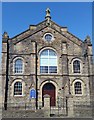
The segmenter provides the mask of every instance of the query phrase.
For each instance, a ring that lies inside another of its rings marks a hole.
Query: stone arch
[[[11,96],[15,96],[14,93],[14,84],[17,82],[21,82],[22,84],[22,95],[20,96],[24,96],[25,92],[25,82],[21,79],[16,79],[12,82],[11,87]]]
[[[82,74],[83,67],[83,63],[81,59],[77,57],[75,58],[73,58],[70,63],[71,65],[71,69],[73,74]],[[80,73],[74,73],[73,64],[75,60],[76,62],[76,60],[80,62]]]
[[[49,95],[50,97],[50,106],[55,106],[56,104],[56,97],[55,93],[56,95],[56,90],[55,86],[51,83],[48,83],[44,84],[44,85],[42,89],[42,100],[44,105],[45,100],[44,102],[44,97],[45,95]]]
[[[20,56],[16,56],[13,60],[13,74],[23,74],[25,70],[24,71],[25,67],[25,62],[24,58]],[[15,63],[17,59],[18,61],[18,59],[22,60],[23,68],[22,69],[22,73],[15,73]]]
[[[58,53],[56,49],[56,48],[48,46],[44,46],[46,47],[43,47],[38,51],[39,57],[40,55],[43,50],[50,49],[56,52],[57,56],[58,54]]]
[[[59,90],[59,87],[58,84],[56,82],[52,80],[47,80],[42,82],[42,83],[40,84],[40,86],[39,86],[39,93],[40,93],[40,96],[39,96],[40,99],[38,100],[42,102],[42,97],[43,95],[42,95],[42,90],[44,85],[45,85],[46,83],[52,83],[55,87],[56,90],[55,90],[56,93],[55,94],[56,95],[56,100],[57,100],[57,96],[58,96],[58,90]],[[55,101],[56,102],[56,101]],[[57,104],[57,103],[56,104]]]
[[[46,47],[41,48],[38,52],[38,69],[39,67],[38,71],[39,75],[41,73],[40,68],[41,55],[41,53],[45,50],[52,50],[54,53],[55,51],[57,63],[56,64],[57,68],[56,69],[56,73],[53,74],[56,74],[59,72],[59,67],[58,69],[59,63],[59,56],[57,50],[55,48],[46,46]],[[49,72],[48,74],[50,74]],[[54,73],[50,73],[52,74]]]
[[[79,79],[74,79],[72,82],[72,94],[75,96],[83,96],[84,94],[84,84],[83,80]],[[82,94],[78,94],[78,95],[75,94],[75,90],[74,86],[76,82],[80,82],[81,84]]]

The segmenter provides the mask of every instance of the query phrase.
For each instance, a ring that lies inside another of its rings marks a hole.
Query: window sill
[[[82,75],[82,73],[72,73],[73,75]],[[70,74],[71,74],[71,73],[70,73]]]
[[[57,75],[59,73],[40,73],[40,75]]]
[[[26,95],[13,95],[13,97],[24,97]]]
[[[14,73],[14,75],[23,75],[25,73]]]
[[[80,94],[78,95],[74,95],[74,97],[82,97],[83,95],[84,94]]]

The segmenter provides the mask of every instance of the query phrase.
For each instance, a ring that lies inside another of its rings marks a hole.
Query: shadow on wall
[[[1,61],[1,50],[0,53],[0,120],[1,120],[2,116],[2,74]]]
[[[1,66],[0,66],[0,120],[1,120],[2,117],[2,76],[1,76]],[[1,64],[0,64],[1,65]]]

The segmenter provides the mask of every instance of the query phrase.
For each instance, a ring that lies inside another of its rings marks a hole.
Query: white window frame
[[[51,42],[55,39],[53,35],[54,34],[52,34],[48,32],[49,33],[45,33],[43,37],[44,41],[49,42]],[[53,38],[49,41],[46,40],[45,37],[47,34],[51,35],[52,37]]]
[[[14,82],[12,84],[12,96],[17,97],[24,96],[25,87],[25,83],[20,79],[18,79],[14,80]],[[22,95],[14,95],[14,86],[16,82],[21,82],[22,84]]]
[[[13,74],[18,75],[25,73],[24,72],[24,59],[21,57],[16,57],[13,61]],[[23,65],[22,69],[23,67],[22,72],[23,73],[15,73],[15,63],[17,59],[23,60],[22,61]]]
[[[52,74],[58,74],[58,56],[56,50],[54,50],[54,49],[50,47],[45,47],[47,48],[42,49],[39,54],[39,73],[42,74],[49,74],[47,75]],[[50,72],[46,73],[41,73],[40,70],[40,57],[41,53],[45,50],[49,50],[48,49],[52,50],[56,53],[57,59],[57,73],[48,73]]]
[[[73,95],[76,96],[83,96],[84,94],[84,84],[82,80],[78,79],[76,80],[74,80],[73,85]],[[81,89],[82,93],[80,94],[75,94],[75,84],[76,82],[80,82],[81,84]]]
[[[82,65],[83,65],[81,60],[77,58],[76,58],[72,60],[72,65],[71,63],[72,67],[72,73],[74,74],[82,74]],[[76,61],[77,59],[80,63],[80,73],[76,73],[74,72],[74,68],[73,65],[74,61]]]

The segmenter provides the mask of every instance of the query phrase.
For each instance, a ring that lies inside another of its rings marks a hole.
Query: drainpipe
[[[35,63],[35,73],[36,85],[36,109],[38,109],[38,97],[37,84],[38,86],[37,79],[38,81],[37,76],[37,42],[35,41],[34,40],[35,44],[35,60],[36,58]]]
[[[8,79],[9,81],[8,76],[8,72],[9,60],[9,49],[8,38],[7,40],[7,53],[6,66],[6,79],[5,92],[5,96],[4,105],[4,109],[7,110],[7,103],[8,91]]]

